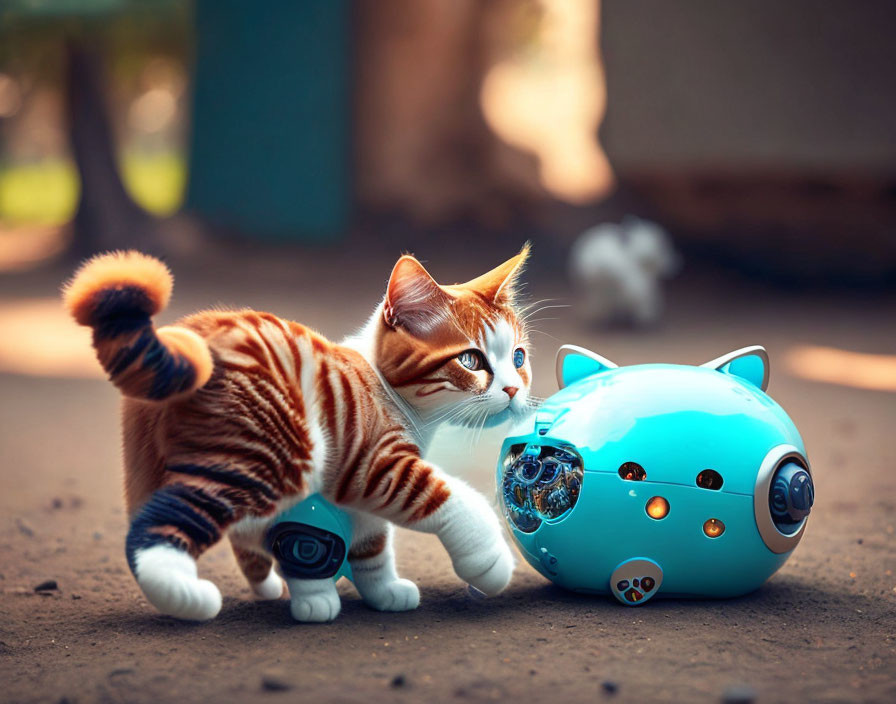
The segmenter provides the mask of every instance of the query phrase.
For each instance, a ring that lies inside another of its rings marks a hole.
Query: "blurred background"
[[[672,7],[660,0],[600,3],[596,0],[458,0],[336,0],[326,3],[151,0],[6,0],[0,8],[0,211],[3,269],[27,267],[68,250],[80,256],[100,248],[135,244],[173,254],[196,253],[225,241],[340,246],[392,236],[408,248],[433,242],[449,232],[466,244],[532,237],[561,252],[587,226],[633,213],[662,223],[685,254],[755,275],[802,283],[892,284],[896,268],[896,134],[894,11],[887,1],[831,1],[822,9],[812,0],[726,4],[693,0]]]
[[[174,626],[140,607],[124,561],[116,390],[103,379],[88,336],[62,312],[57,289],[86,255],[113,248],[138,248],[164,257],[177,278],[172,304],[159,323],[211,305],[252,306],[303,322],[336,340],[357,328],[380,301],[394,260],[410,250],[445,284],[471,279],[515,254],[527,239],[535,245],[526,280],[536,395],[555,391],[553,357],[560,343],[579,343],[623,365],[655,361],[698,364],[749,344],[764,344],[772,357],[770,394],[793,416],[809,450],[818,497],[808,535],[783,573],[757,596],[725,606],[660,607],[638,615],[537,590],[543,580],[522,566],[490,654],[542,632],[563,674],[552,686],[552,697],[612,672],[638,700],[714,700],[734,673],[785,700],[892,700],[895,665],[892,642],[896,525],[896,403],[896,5],[888,0],[752,0],[748,2],[633,0],[0,0],[0,536],[0,594],[15,616],[0,623],[0,654],[10,666],[7,694],[24,701],[48,691],[108,701],[192,692],[193,671],[167,657]],[[365,686],[386,688],[397,671],[442,700],[455,686],[490,694],[529,687],[508,659],[444,657],[445,633],[456,634],[456,653],[472,651],[466,601],[425,600],[433,589],[445,598],[458,590],[443,554],[419,535],[400,535],[401,570],[426,588],[419,620],[402,621],[421,634],[421,647],[387,659],[379,616],[355,608],[345,626],[361,622],[363,647],[301,650],[309,693],[344,684],[317,671],[339,662]],[[280,611],[227,602],[221,631],[177,632],[210,663],[220,662],[219,640],[241,632],[239,667],[204,680],[204,689],[237,700],[275,653],[296,652]],[[440,434],[429,456],[490,494],[501,428],[482,435],[461,428]],[[246,596],[226,548],[215,549],[202,565],[228,594]],[[562,601],[573,623],[594,612],[600,616],[600,659],[589,628],[551,630]],[[36,598],[32,586],[47,577],[60,580],[52,602]],[[595,667],[591,676],[576,669],[584,652]],[[556,607],[550,616],[537,609],[539,598]],[[676,644],[688,639],[689,666]],[[746,658],[731,648],[752,643]]]
[[[752,298],[746,309],[771,323],[782,302],[813,306],[821,326],[828,303],[863,312],[888,308],[896,279],[896,12],[886,0],[834,0],[821,8],[811,0],[745,3],[570,0],[349,0],[255,3],[245,0],[5,0],[0,7],[0,292],[9,297],[0,310],[8,334],[0,345],[0,369],[23,373],[95,376],[98,372],[81,335],[61,317],[53,290],[79,260],[99,250],[135,247],[165,257],[180,275],[177,300],[192,305],[189,286],[204,286],[196,306],[220,302],[268,306],[340,336],[359,323],[380,296],[391,263],[401,251],[414,251],[445,281],[470,278],[512,254],[527,239],[536,244],[530,277],[534,301],[544,299],[544,347],[577,335],[597,344],[681,338],[688,321],[706,328],[712,319],[697,307]],[[839,381],[859,375],[874,387],[894,387],[892,359],[799,348],[788,353],[792,370]],[[831,347],[856,347],[854,339],[827,340]],[[548,330],[559,318],[561,335]]]
[[[336,339],[356,327],[379,299],[391,265],[400,252],[413,251],[446,283],[471,278],[512,254],[527,239],[536,245],[529,276],[536,341],[546,365],[540,393],[552,391],[549,361],[559,341],[577,341],[620,352],[623,362],[668,357],[693,338],[690,326],[707,334],[706,360],[740,343],[773,342],[778,331],[792,333],[779,358],[796,375],[844,385],[896,390],[896,361],[876,338],[892,327],[896,255],[896,11],[886,0],[832,1],[821,10],[813,0],[744,3],[570,0],[372,0],[256,4],[247,0],[6,0],[0,7],[0,324],[0,371],[62,378],[100,376],[83,333],[63,318],[54,289],[82,258],[100,250],[135,247],[165,257],[179,276],[174,313],[218,303],[265,307],[315,326]],[[736,304],[761,326],[750,336],[713,334]],[[838,332],[830,305],[870,340]],[[782,321],[781,310],[795,305],[799,320]],[[802,323],[812,334],[792,334]]]

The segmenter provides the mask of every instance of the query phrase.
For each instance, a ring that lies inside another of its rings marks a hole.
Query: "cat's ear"
[[[769,381],[769,358],[766,349],[757,345],[736,350],[704,364],[702,366],[742,378],[764,391],[767,389]]]
[[[583,378],[618,367],[615,363],[587,349],[574,345],[563,345],[558,351],[556,359],[556,374],[559,388],[563,388]]]
[[[425,335],[445,319],[450,297],[429,274],[420,262],[411,255],[403,255],[394,266],[388,285],[383,310],[384,322],[391,327],[402,327],[414,335]]]
[[[477,291],[496,304],[505,304],[513,302],[519,277],[523,270],[531,249],[530,244],[526,243],[518,254],[492,270],[466,283],[464,287]]]

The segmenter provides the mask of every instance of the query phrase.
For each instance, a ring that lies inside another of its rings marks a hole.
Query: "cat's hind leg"
[[[381,611],[408,611],[418,607],[420,599],[419,591],[416,585],[409,580],[400,578],[396,571],[394,551],[392,541],[393,527],[388,521],[365,514],[355,513],[353,517],[353,537],[348,556],[354,584],[365,603],[373,609]]]
[[[232,549],[238,565],[246,578],[252,591],[258,599],[267,600],[279,599],[283,593],[283,581],[273,568],[273,559],[269,556],[255,550],[240,545],[231,538]]]
[[[234,507],[225,484],[209,482],[200,487],[188,482],[173,482],[155,490],[134,514],[126,542],[126,553],[129,565],[147,600],[162,613],[188,620],[207,620],[216,616],[222,605],[221,595],[214,583],[198,578],[196,559],[218,541],[225,529],[241,516],[242,510]]]

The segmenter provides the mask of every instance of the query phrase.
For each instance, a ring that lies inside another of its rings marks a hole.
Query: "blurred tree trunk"
[[[507,146],[487,127],[480,105],[480,91],[484,76],[497,56],[500,32],[519,24],[515,19],[532,4],[529,0],[502,0],[486,3],[474,0],[356,0],[356,23],[356,189],[360,207],[375,212],[399,211],[419,223],[432,225],[469,217],[497,226],[506,224],[517,204],[546,198],[538,182],[536,158]]]
[[[151,250],[154,241],[155,219],[132,200],[122,181],[115,155],[115,141],[108,110],[103,98],[101,64],[97,53],[72,39],[68,44],[67,95],[70,142],[81,185],[80,197],[73,223],[71,254],[78,259],[102,250],[134,247]]]

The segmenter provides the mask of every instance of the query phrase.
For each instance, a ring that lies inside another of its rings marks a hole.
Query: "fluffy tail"
[[[154,258],[134,251],[103,253],[87,261],[64,287],[63,296],[65,306],[78,323],[93,328],[93,344],[100,362],[116,387],[127,397],[150,400],[162,400],[197,390],[209,380],[213,369],[213,360],[207,344],[198,334],[184,327],[170,326],[155,330],[150,318],[167,306],[174,280],[165,264]]]

